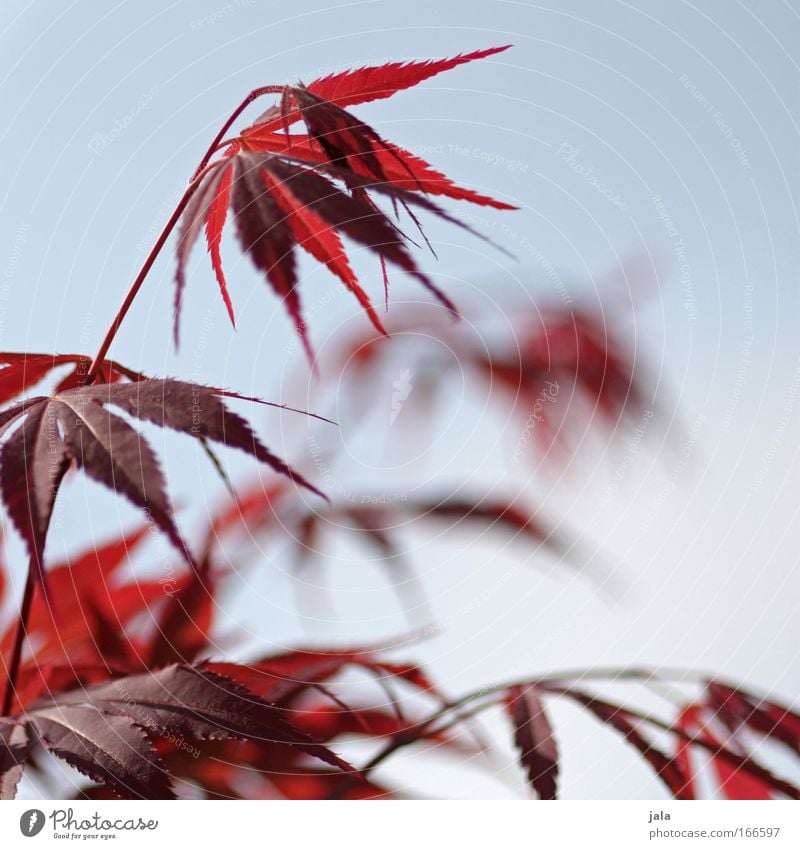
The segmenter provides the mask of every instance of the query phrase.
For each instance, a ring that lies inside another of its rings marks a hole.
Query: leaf
[[[386,178],[378,158],[379,151],[390,158],[395,155],[378,133],[342,108],[319,97],[304,87],[286,88],[286,94],[296,102],[308,130],[310,139],[326,153],[328,163],[353,170],[352,163],[359,163],[371,178],[382,181]],[[396,157],[397,162],[402,166],[402,159]],[[291,148],[286,153],[291,154]]]
[[[572,690],[564,693],[584,706],[602,722],[610,726],[622,734],[627,742],[634,746],[644,757],[676,799],[693,799],[691,776],[685,770],[683,761],[675,757],[668,757],[642,735],[634,723],[634,717],[625,709],[577,691]]]
[[[341,107],[386,98],[401,90],[412,87],[427,79],[466,63],[501,53],[510,48],[510,44],[457,55],[448,59],[401,62],[391,63],[375,67],[364,67],[326,76],[312,82],[306,87],[320,97],[336,103]]]
[[[725,744],[711,731],[711,724],[714,716],[705,705],[690,705],[682,711],[676,723],[676,729],[696,744],[701,741],[710,755],[711,766],[717,781],[719,791],[725,798],[733,800],[768,800],[774,798],[773,789],[780,789],[768,773],[754,775],[750,770],[743,768],[743,763],[754,764],[751,760],[731,751],[731,746],[736,745],[735,739]],[[691,771],[691,762],[690,755],[692,744],[686,740],[679,751],[682,763]]]
[[[509,49],[511,44],[464,54],[448,59],[388,63],[380,66],[369,66],[330,75],[312,81],[305,87],[319,97],[335,103],[341,107],[387,98],[401,90],[410,88],[438,74],[452,69],[462,64],[494,55]],[[273,107],[256,121],[255,126],[267,124],[272,130],[283,127],[284,118],[277,107]],[[286,118],[290,121],[297,118],[290,113]]]
[[[388,301],[387,263],[398,265],[423,283],[451,312],[457,312],[451,302],[420,272],[404,248],[407,238],[375,205],[368,193],[372,191],[391,196],[394,207],[402,206],[422,233],[422,229],[410,207],[415,204],[445,219],[454,220],[420,195],[427,192],[508,210],[515,207],[459,187],[421,159],[383,139],[374,129],[344,109],[345,105],[379,99],[464,63],[503,51],[505,46],[430,62],[397,63],[335,75],[305,86],[268,87],[258,92],[280,93],[280,100],[237,138],[230,141],[220,159],[205,167],[198,178],[181,217],[177,251],[175,311],[175,337],[176,341],[189,255],[203,227],[217,280],[232,322],[234,317],[221,260],[220,245],[229,203],[233,209],[237,235],[243,249],[283,301],[312,363],[313,357],[301,312],[293,248],[298,243],[339,277],[355,295],[379,332],[385,332],[365,292],[359,287],[341,247],[338,230],[378,253]],[[289,125],[302,118],[309,134],[290,136]],[[320,167],[351,192],[345,194],[318,173]],[[295,168],[288,176],[285,170],[293,159]],[[314,169],[298,169],[298,164],[319,166]],[[302,181],[301,185],[288,184],[289,180]]]
[[[386,140],[382,140],[382,147],[372,151],[373,159],[379,166],[383,180],[409,191],[419,191],[429,195],[442,196],[503,210],[516,210],[515,206],[457,185],[418,156]],[[300,134],[293,134],[288,137],[280,133],[266,132],[261,128],[255,128],[243,135],[248,149],[257,152],[279,153],[310,164],[324,164],[329,162],[327,155],[313,144],[309,136]],[[347,164],[358,176],[369,177],[371,172],[367,169],[359,157],[351,157]]]
[[[197,188],[182,218],[179,241],[175,316],[176,328],[179,321],[188,256],[204,222],[213,262],[222,286],[218,247],[225,216],[222,210],[230,198],[237,235],[242,248],[283,301],[312,363],[314,359],[301,310],[294,250],[298,244],[326,266],[354,293],[378,330],[385,332],[365,292],[360,288],[342,249],[340,233],[375,252],[381,260],[403,269],[424,285],[450,312],[457,313],[455,306],[418,268],[406,246],[404,235],[371,200],[366,192],[375,191],[407,206],[415,206],[453,223],[460,223],[418,193],[327,164],[325,168],[329,176],[279,156],[239,150],[210,166]],[[333,180],[341,180],[351,192],[340,189]]]
[[[707,686],[709,706],[719,715],[734,732],[744,726],[761,735],[779,742],[795,754],[800,754],[800,715],[785,707],[753,695],[741,689],[732,688],[712,680]]]
[[[193,560],[175,525],[158,460],[146,440],[123,419],[105,408],[108,404],[123,410],[133,417],[177,430],[200,440],[205,439],[243,450],[300,485],[319,492],[262,444],[244,419],[226,408],[215,389],[175,380],[155,379],[126,384],[97,384],[64,391],[49,398],[33,398],[0,414],[0,427],[7,428],[21,418],[21,424],[0,447],[0,490],[11,519],[25,541],[42,577],[42,556],[56,492],[70,461],[74,461],[87,475],[143,509],[189,562]]]
[[[52,357],[46,355],[26,354],[0,354],[0,363],[4,366],[0,371],[0,404],[4,404],[23,393],[36,384],[50,371],[58,365]]]
[[[283,210],[265,183],[262,171],[265,164],[262,159],[252,154],[240,154],[236,159],[236,177],[233,185],[232,202],[238,237],[243,250],[249,255],[257,269],[264,273],[276,294],[282,299],[309,356],[313,360],[301,314],[299,297],[296,290],[297,279],[294,252],[294,238]]]
[[[267,177],[269,187],[285,214],[295,242],[318,261],[325,264],[354,294],[377,330],[383,335],[387,335],[368,297],[359,284],[355,275],[350,266],[341,241],[336,231],[311,209],[298,202],[282,182]]]
[[[273,655],[248,665],[220,663],[208,664],[208,669],[235,679],[254,692],[276,703],[281,703],[296,697],[301,693],[331,679],[348,667],[359,667],[380,676],[404,680],[419,691],[439,696],[438,691],[420,668],[411,664],[396,664],[376,655],[379,649],[362,647],[349,649],[329,650],[318,648],[301,648],[279,655]]]
[[[27,544],[36,580],[44,586],[44,544],[51,517],[56,494],[68,466],[70,451],[62,438],[57,425],[58,420],[47,399],[34,399],[29,403],[18,407],[18,415],[25,415],[22,424],[0,448],[0,487],[9,516]]]
[[[520,760],[528,775],[529,782],[541,799],[553,800],[557,798],[557,787],[559,771],[559,758],[557,746],[553,731],[535,686],[513,687],[508,693],[507,710],[515,726],[514,740],[520,752]]]
[[[231,177],[231,170],[227,162],[223,161],[211,166],[205,180],[195,191],[190,200],[182,217],[176,250],[177,262],[176,277],[174,338],[177,346],[179,339],[179,325],[177,318],[180,313],[186,277],[186,268],[191,252],[204,225],[206,229],[208,243],[213,265],[217,274],[220,291],[228,311],[231,322],[235,327],[235,317],[219,259],[219,243],[224,223]],[[220,221],[220,201],[224,202],[221,212],[222,216]]]
[[[46,749],[92,779],[107,786],[117,795],[124,798],[163,799],[174,798],[167,772],[156,756],[151,743],[135,719],[129,716],[109,714],[92,705],[57,705],[41,708],[28,714],[30,724],[35,728],[38,738]]]
[[[326,748],[288,722],[282,711],[228,678],[204,668],[184,665],[173,665],[157,672],[133,676],[89,690],[91,701],[105,712],[132,716],[139,724],[158,734],[168,733],[190,739],[238,739],[292,746],[305,753],[346,771],[352,771],[351,767]]]
[[[64,660],[66,655],[71,655],[73,661],[89,653],[95,642],[87,612],[89,605],[98,614],[109,618],[113,616],[118,627],[124,623],[125,609],[117,588],[112,583],[118,571],[144,539],[149,530],[148,526],[141,526],[128,534],[104,544],[94,546],[84,553],[52,566],[48,571],[47,582],[50,595],[49,601],[38,595],[34,596],[27,625],[27,638],[33,650],[30,661],[34,680],[27,688],[18,687],[18,698],[23,705],[40,694],[52,683],[49,669],[41,669],[53,660]],[[12,623],[0,640],[0,649],[5,656],[11,649],[16,623]],[[147,597],[144,588],[140,595],[140,605],[145,604]]]
[[[8,800],[13,799],[27,759],[31,750],[31,743],[25,725],[18,722],[0,718],[0,800]]]
[[[168,752],[173,743],[181,753],[187,749],[186,741],[206,740],[213,753],[213,741],[246,741],[260,759],[272,752],[287,751],[316,758],[357,778],[358,773],[328,748],[300,728],[289,722],[285,711],[275,707],[228,678],[200,667],[173,665],[155,672],[127,676],[66,692],[26,710],[26,719],[39,741],[49,751],[123,798],[173,798],[169,769],[156,750]],[[14,759],[28,755],[22,737],[14,740]],[[237,762],[254,760],[245,748],[240,754],[231,749],[227,756]],[[10,776],[17,767],[5,751]],[[170,741],[166,747],[158,741]]]
[[[190,662],[210,647],[209,633],[211,628],[215,606],[216,577],[212,573],[207,562],[201,562],[198,568],[190,573],[185,585],[171,594],[157,625],[155,634],[149,648],[149,666],[156,667],[175,662]]]
[[[51,371],[67,364],[75,366],[59,383],[57,391],[81,385],[91,363],[91,358],[84,355],[74,354],[48,354],[0,352],[0,405],[4,404],[27,391],[41,381]],[[124,378],[135,380],[143,379],[143,375],[129,369],[112,360],[105,360],[99,365],[98,374],[101,382],[116,382]]]
[[[381,259],[398,267],[417,279],[453,314],[457,314],[456,307],[417,267],[406,247],[404,236],[366,195],[368,189],[409,204],[420,207],[454,224],[465,227],[423,196],[399,188],[387,182],[377,182],[329,165],[326,170],[330,176],[346,181],[350,188],[364,190],[345,195],[328,178],[317,172],[277,157],[263,157],[269,171],[278,179],[283,181],[298,203],[310,208],[332,227],[378,254]]]

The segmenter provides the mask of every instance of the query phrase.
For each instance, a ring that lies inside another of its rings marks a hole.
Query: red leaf
[[[149,666],[156,667],[175,662],[189,662],[196,659],[210,645],[209,634],[213,619],[214,607],[215,577],[206,563],[201,563],[200,567],[189,575],[185,585],[172,593],[158,622],[157,629],[150,647]]]
[[[34,596],[27,626],[27,638],[36,647],[36,655],[40,663],[50,647],[58,650],[75,649],[74,640],[92,641],[92,633],[87,629],[86,604],[91,603],[106,615],[120,615],[111,582],[115,574],[146,536],[149,527],[143,526],[123,537],[95,547],[67,562],[57,564],[48,571],[47,581],[51,596],[49,602],[39,595]],[[10,648],[14,632],[13,625],[0,641],[0,647],[5,654]]]
[[[343,107],[390,97],[398,91],[410,88],[438,74],[475,60],[485,58],[507,50],[511,44],[464,54],[448,59],[388,63],[380,66],[370,66],[329,75],[313,81],[306,87],[316,95]],[[258,119],[255,126],[264,124],[274,130],[279,129],[284,125],[284,120],[296,120],[296,115],[290,112],[285,118],[277,107],[273,107]]]
[[[275,743],[290,746],[343,770],[353,772],[352,768],[329,750],[289,723],[283,712],[229,679],[210,670],[181,665],[174,665],[157,672],[134,676],[94,688],[89,693],[92,702],[107,712],[135,717],[137,722],[155,733],[168,733],[189,739],[245,739],[263,743]]]
[[[448,197],[455,200],[463,200],[479,205],[504,210],[516,210],[514,206],[459,186],[419,157],[390,142],[382,140],[382,148],[373,151],[374,161],[379,165],[382,179],[408,191],[420,191],[430,195]],[[312,144],[307,135],[293,134],[288,138],[281,133],[264,132],[262,128],[257,127],[243,135],[248,148],[255,151],[279,153],[313,164],[323,164],[329,161],[328,157]],[[347,164],[358,175],[368,178],[371,174],[359,157],[352,157]]]
[[[782,743],[794,753],[800,753],[800,715],[787,708],[760,698],[740,689],[735,689],[713,681],[708,684],[707,690],[710,706],[734,732],[742,726],[746,726],[753,731]]]
[[[250,257],[256,267],[263,272],[277,295],[282,299],[309,356],[313,360],[300,308],[300,302],[296,287],[297,281],[294,252],[294,238],[283,210],[266,184],[262,171],[266,163],[254,154],[242,153],[236,157],[236,178],[233,186],[232,201],[238,235],[242,248]]]
[[[222,266],[220,248],[222,233],[224,228],[230,196],[233,173],[232,168],[228,167],[224,171],[223,176],[219,184],[218,189],[209,205],[205,221],[207,242],[212,264],[218,283],[222,297],[232,323],[235,327],[235,319],[234,312]]]
[[[105,409],[105,405],[117,406],[132,416],[203,439],[242,450],[303,486],[322,494],[262,445],[245,420],[225,407],[214,389],[186,382],[158,379],[126,384],[98,384],[65,391],[50,398],[34,398],[0,413],[0,429],[22,418],[22,423],[0,448],[0,489],[10,516],[28,546],[41,574],[44,543],[57,489],[69,462],[74,460],[87,475],[143,509],[189,561],[193,560],[175,525],[158,461],[148,443],[125,420]]]
[[[350,267],[340,239],[335,230],[327,224],[311,209],[298,202],[284,183],[264,174],[268,186],[285,212],[295,242],[318,261],[325,264],[354,294],[377,330],[384,335],[387,335],[367,295],[358,283],[355,275]]]
[[[181,219],[181,223],[176,250],[177,261],[176,278],[174,336],[177,345],[179,337],[179,318],[185,284],[186,268],[192,250],[205,223],[209,248],[215,270],[219,264],[219,241],[224,223],[229,194],[232,168],[226,160],[211,166],[204,181],[196,188]],[[228,294],[225,280],[219,269],[218,280],[220,290],[232,323],[235,327],[235,318]],[[224,204],[222,208],[222,217],[220,221],[220,203]]]
[[[686,735],[701,740],[707,747],[720,792],[725,798],[735,800],[766,800],[774,798],[772,786],[765,780],[742,768],[741,763],[746,758],[737,756],[734,760],[722,754],[731,747],[723,744],[711,731],[710,724],[713,715],[703,706],[693,705],[683,710],[676,723],[676,727]],[[690,754],[691,743],[683,746],[682,762],[691,767]]]
[[[509,692],[507,708],[515,727],[514,739],[519,750],[521,763],[527,771],[529,782],[541,799],[553,800],[557,798],[557,786],[559,770],[559,761],[558,750],[553,731],[535,686],[513,687]]]
[[[642,735],[634,723],[636,719],[622,708],[573,690],[564,693],[584,706],[601,721],[615,729],[623,735],[625,739],[641,753],[676,799],[693,799],[691,775],[686,773],[684,760],[667,756]]]

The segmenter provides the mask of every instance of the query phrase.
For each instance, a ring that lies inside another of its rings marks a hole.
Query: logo
[[[45,815],[41,810],[35,809],[31,809],[24,812],[20,819],[20,829],[22,834],[28,837],[32,837],[38,835],[44,827],[45,821]]]
[[[391,400],[390,425],[394,423],[402,408],[404,403],[410,395],[413,388],[411,381],[411,373],[409,369],[405,369],[400,374],[398,379],[393,382],[393,390]]]

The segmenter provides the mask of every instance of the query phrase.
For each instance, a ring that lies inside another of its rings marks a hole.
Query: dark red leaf
[[[684,768],[684,762],[674,757],[668,757],[643,736],[636,726],[634,717],[622,708],[573,690],[565,693],[584,706],[601,721],[615,729],[623,735],[625,739],[641,753],[676,799],[693,799],[691,775],[687,774]]]
[[[552,728],[541,701],[537,688],[533,686],[513,688],[509,691],[507,709],[515,728],[514,740],[520,752],[520,762],[527,771],[529,782],[541,799],[553,800],[557,798],[557,787],[559,771],[559,762],[558,749]]]
[[[106,685],[93,688],[89,693],[92,703],[101,707],[103,711],[131,716],[140,724],[156,734],[168,733],[190,739],[246,739],[261,743],[276,743],[290,746],[343,770],[352,771],[351,767],[329,750],[289,723],[283,712],[233,681],[207,669],[174,664],[158,672],[134,676]]]
[[[144,510],[190,562],[192,558],[174,523],[158,461],[145,439],[120,417],[103,408],[107,405],[118,407],[134,417],[183,432],[199,440],[209,440],[243,450],[295,482],[322,494],[267,449],[258,439],[245,420],[225,407],[214,389],[182,381],[156,379],[124,384],[96,384],[69,390],[49,398],[35,398],[0,413],[0,427],[7,427],[21,417],[22,423],[0,447],[0,489],[10,516],[26,543],[40,570],[45,538],[57,489],[69,462],[74,460],[88,475]]]
[[[163,799],[174,798],[167,772],[158,759],[149,740],[134,716],[108,714],[92,705],[80,704],[74,705],[58,704],[31,712],[27,717],[45,748],[93,780],[107,786],[117,795],[124,798]]]
[[[416,155],[383,139],[382,147],[372,152],[372,163],[378,165],[383,180],[408,191],[420,191],[430,195],[448,197],[455,200],[463,200],[479,205],[504,210],[516,210],[515,206],[457,185],[447,177]],[[330,158],[313,143],[307,135],[295,134],[288,137],[280,133],[267,132],[257,127],[243,135],[249,149],[259,152],[279,153],[312,164],[327,164]],[[370,177],[373,172],[367,169],[360,157],[351,157],[347,165],[359,176]]]
[[[785,707],[760,698],[740,689],[734,689],[722,684],[711,681],[707,687],[709,705],[734,732],[743,726],[781,743],[796,754],[800,754],[800,715]]]

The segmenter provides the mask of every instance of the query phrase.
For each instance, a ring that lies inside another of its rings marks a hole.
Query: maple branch
[[[157,239],[139,271],[115,316],[89,368],[84,381],[86,385],[91,384],[96,377],[103,361],[122,323],[155,261],[180,218],[192,196],[202,180],[211,159],[217,150],[226,133],[241,114],[253,101],[266,94],[277,93],[282,90],[282,86],[267,86],[252,90],[224,123],[205,152],[178,204]]]
[[[10,715],[15,692],[15,687],[21,661],[22,648],[27,631],[27,624],[30,614],[35,588],[36,564],[32,556],[29,565],[28,572],[15,633],[11,657],[7,670],[7,679],[0,716],[6,716]]]

